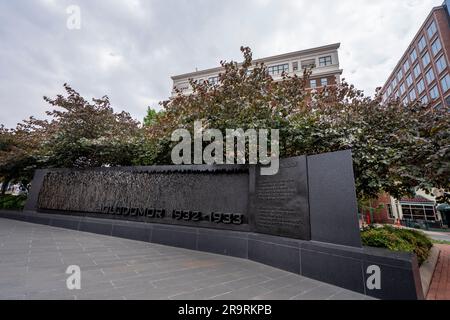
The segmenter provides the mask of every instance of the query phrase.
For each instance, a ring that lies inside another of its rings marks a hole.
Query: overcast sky
[[[116,111],[125,110],[141,121],[148,106],[158,108],[158,101],[166,99],[170,94],[172,84],[169,76],[217,66],[220,60],[241,60],[240,45],[252,47],[254,59],[338,42],[342,43],[339,52],[343,77],[371,96],[376,87],[382,85],[433,6],[440,5],[444,0],[272,0],[107,0],[0,0],[0,122],[10,127],[31,115],[42,118],[50,106],[43,101],[42,96],[53,96],[63,92],[62,84],[66,82],[88,99],[108,95]],[[69,5],[78,5],[81,11],[81,30],[69,30],[66,25],[70,15],[65,11]]]

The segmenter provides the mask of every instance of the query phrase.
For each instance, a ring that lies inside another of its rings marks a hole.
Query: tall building
[[[424,103],[431,103],[434,108],[450,108],[450,0],[446,0],[442,5],[433,8],[392,72],[382,89],[383,101],[399,98],[404,104],[418,100]],[[388,194],[384,194],[370,204],[371,210],[361,210],[366,221],[392,223],[401,220],[403,224],[426,224],[430,226],[438,227],[443,224],[448,225],[450,221],[437,209],[435,197],[418,190],[415,197],[409,198],[395,199]]]
[[[338,43],[329,45],[298,51],[277,55],[255,60],[254,63],[263,63],[267,66],[268,72],[275,80],[281,80],[283,71],[289,75],[294,75],[303,76],[303,69],[312,67],[312,73],[309,84],[310,88],[319,88],[328,85],[333,85],[339,83],[342,71],[339,67],[339,63],[338,50],[341,44]],[[192,89],[189,84],[188,80],[191,79],[198,81],[208,81],[214,83],[219,81],[219,73],[224,69],[221,67],[172,76],[173,84],[173,89],[177,88],[185,94],[192,93]],[[176,94],[174,89],[172,95]]]
[[[386,101],[398,98],[405,104],[418,99],[424,103],[431,103],[437,108],[450,106],[450,12],[450,0],[446,0],[443,5],[433,8],[389,77],[382,89],[383,99]]]

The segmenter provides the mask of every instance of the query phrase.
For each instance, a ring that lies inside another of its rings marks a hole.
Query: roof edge
[[[260,58],[253,60],[254,63],[258,63],[269,60],[274,60],[292,57],[293,56],[310,54],[317,52],[328,50],[336,50],[340,48],[341,43],[335,43],[327,45],[311,48],[282,54]],[[172,76],[171,77],[172,80],[177,80],[192,76],[218,72],[224,68],[220,67],[215,67],[213,68],[205,69],[203,70],[186,73],[178,75]],[[239,63],[240,66],[243,63]]]

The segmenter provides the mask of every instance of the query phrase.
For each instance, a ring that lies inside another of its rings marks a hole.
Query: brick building
[[[435,108],[450,108],[450,0],[446,0],[442,5],[433,8],[421,26],[382,88],[383,100],[399,99],[405,104],[414,101],[419,100],[425,104],[431,103]],[[366,222],[393,223],[397,220],[419,222],[437,226],[443,222],[442,215],[436,208],[436,203],[433,196],[427,195],[419,190],[414,198],[395,199],[387,194],[381,195],[378,199],[371,202],[368,207],[360,209],[362,217]]]
[[[392,72],[382,89],[382,92],[384,101],[398,98],[406,104],[415,100],[419,100],[426,104],[431,103],[438,108],[450,108],[450,0],[446,0],[445,4],[433,8]]]

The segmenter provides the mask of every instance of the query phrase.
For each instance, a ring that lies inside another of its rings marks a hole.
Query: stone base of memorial
[[[312,156],[303,156],[281,160],[279,174],[272,176],[262,176],[260,166],[167,166],[108,168],[81,170],[56,169],[36,171],[24,213],[0,212],[0,216],[59,227],[173,246],[248,259],[381,299],[424,299],[415,254],[397,253],[382,249],[362,247],[359,230],[351,151],[342,151]]]

